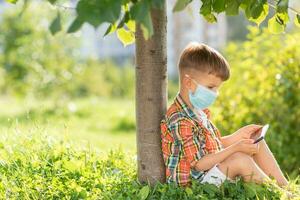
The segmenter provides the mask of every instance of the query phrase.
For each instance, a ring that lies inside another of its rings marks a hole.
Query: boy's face
[[[215,75],[197,71],[195,70],[193,70],[188,73],[184,74],[183,81],[183,85],[184,87],[187,91],[190,90],[193,92],[195,91],[197,87],[197,83],[208,88],[209,89],[215,92],[219,92],[218,91],[221,86],[223,82],[220,78]]]

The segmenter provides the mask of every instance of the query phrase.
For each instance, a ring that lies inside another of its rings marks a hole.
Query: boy
[[[269,176],[274,177],[280,186],[284,186],[288,184],[275,159],[264,140],[256,144],[253,144],[253,139],[261,126],[257,125],[249,125],[241,128],[234,133],[230,135],[222,137],[218,130],[210,120],[210,112],[208,108],[214,102],[218,95],[218,91],[222,83],[230,78],[230,71],[229,66],[224,57],[215,50],[203,44],[195,43],[191,43],[183,50],[178,64],[179,68],[180,90],[161,123],[161,130],[162,148],[166,170],[166,181],[169,183],[175,183],[181,186],[186,186],[190,184],[191,179],[195,179],[202,183],[206,182],[214,184],[218,186],[226,179],[233,181],[237,176],[241,176],[244,181],[253,181],[259,183],[269,179]]]

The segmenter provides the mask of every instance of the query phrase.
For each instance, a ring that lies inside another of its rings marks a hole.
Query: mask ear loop
[[[197,86],[201,84],[197,83],[197,81],[192,78],[187,74],[185,74],[185,76],[194,82]]]
[[[187,74],[185,74],[185,78],[186,77],[191,80],[198,86],[198,83]],[[188,88],[188,91],[193,94],[192,90]]]

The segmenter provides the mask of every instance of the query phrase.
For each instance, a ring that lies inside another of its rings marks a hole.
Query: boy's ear
[[[182,79],[185,88],[188,89],[190,89],[191,91],[192,87],[191,79],[186,73],[183,77],[183,81]]]

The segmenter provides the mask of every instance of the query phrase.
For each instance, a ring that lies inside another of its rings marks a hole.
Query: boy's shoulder
[[[170,106],[167,110],[166,115],[165,113],[164,117],[161,122],[164,123],[168,124],[169,126],[176,125],[178,123],[184,123],[193,124],[191,120],[187,114],[186,114],[184,110],[183,111],[180,107],[179,108],[175,102],[174,103],[170,105]]]

